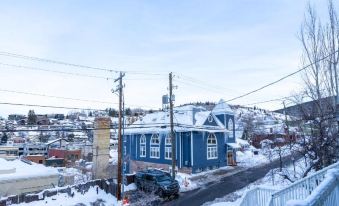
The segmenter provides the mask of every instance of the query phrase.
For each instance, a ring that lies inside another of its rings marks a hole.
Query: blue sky
[[[87,65],[135,72],[126,74],[126,90],[125,97],[127,105],[137,105],[157,108],[161,108],[161,95],[167,93],[168,72],[172,71],[177,75],[173,82],[180,87],[175,91],[177,104],[198,101],[217,101],[221,98],[228,99],[256,88],[300,68],[301,45],[297,37],[308,0],[289,0],[273,1],[269,0],[215,1],[178,1],[64,1],[0,1],[0,51],[40,57]],[[7,89],[68,97],[117,102],[118,98],[109,91],[113,86],[113,81],[70,76],[44,72],[24,70],[0,65],[0,89]],[[230,103],[245,104],[287,96],[301,88],[300,75],[296,76],[255,94]],[[0,92],[0,101],[8,102],[84,107],[89,108],[105,108],[113,105],[63,100]],[[0,56],[0,63],[4,63],[38,67],[42,68],[104,76],[117,77],[117,73],[100,72]],[[0,115],[5,116],[10,113],[27,113],[29,108],[0,105]],[[318,10],[320,17],[326,14],[327,0],[310,1]],[[257,105],[269,109],[281,108],[281,102]],[[67,112],[63,110],[35,109],[37,113],[50,112]],[[192,77],[207,84],[196,85],[197,81],[191,82]],[[148,75],[155,72],[162,75]]]

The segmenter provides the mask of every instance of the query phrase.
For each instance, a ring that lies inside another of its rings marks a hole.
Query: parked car
[[[145,170],[137,172],[135,176],[135,182],[137,186],[138,189],[150,192],[154,192],[161,197],[167,197],[173,195],[178,195],[178,194],[180,187],[178,181],[172,179],[171,175],[169,173],[162,171],[154,169],[148,169],[150,170]]]

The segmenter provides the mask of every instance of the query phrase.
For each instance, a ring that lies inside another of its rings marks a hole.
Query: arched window
[[[140,157],[146,157],[146,136],[144,135],[143,134],[140,138]]]
[[[171,145],[172,147],[171,135],[169,134],[168,133],[165,139],[165,159],[171,160],[172,158],[172,149]]]
[[[159,135],[157,134],[153,134],[151,138],[151,144],[160,144]]]
[[[167,146],[171,146],[171,138],[170,134],[168,134],[165,139],[165,145]]]
[[[218,150],[217,139],[214,133],[210,133],[207,140],[207,159],[217,159],[218,157]]]
[[[150,157],[153,158],[160,158],[160,142],[159,135],[157,134],[153,134],[151,138],[150,147]]]
[[[229,137],[232,138],[233,138],[234,134],[233,136],[234,132],[234,123],[232,118],[230,118],[228,122],[228,129],[230,132],[230,133]]]

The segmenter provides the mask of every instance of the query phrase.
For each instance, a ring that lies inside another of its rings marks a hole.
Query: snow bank
[[[71,196],[70,196],[66,193],[58,193],[57,195],[50,197],[46,197],[45,200],[30,202],[32,203],[22,203],[15,206],[40,206],[53,205],[64,206],[85,205],[85,206],[98,205],[114,206],[118,205],[117,199],[113,196],[100,189],[98,189],[98,193],[97,195],[96,187],[91,187],[87,193],[81,194],[80,192],[76,192],[73,188],[71,193],[75,195]],[[97,204],[92,204],[95,202]],[[100,204],[100,203],[104,203],[105,204]]]
[[[54,168],[49,167],[45,167],[44,165],[33,163],[29,164],[25,163],[20,160],[7,161],[7,160],[0,158],[0,170],[5,170],[11,168],[15,168],[15,172],[11,173],[3,174],[2,175],[0,171],[0,181],[3,180],[10,180],[24,178],[42,177],[43,176],[58,175],[58,170]]]
[[[137,187],[135,183],[131,183],[133,184],[129,184],[128,186],[124,186],[124,192],[132,191],[137,190]]]
[[[269,160],[263,155],[259,153],[258,155],[254,155],[252,151],[248,151],[240,152],[242,151],[237,151],[236,154],[237,161],[239,166],[248,167],[252,167],[260,165],[269,163]]]

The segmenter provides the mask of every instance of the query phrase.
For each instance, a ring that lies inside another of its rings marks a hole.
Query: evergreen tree
[[[6,132],[5,134],[4,132],[1,138],[1,144],[6,144],[8,139]]]
[[[130,108],[126,108],[125,110],[125,114],[129,116],[133,115],[132,114],[132,110]]]
[[[28,115],[28,119],[27,123],[30,125],[35,125],[37,122],[37,117],[34,111],[35,110],[29,110]]]

